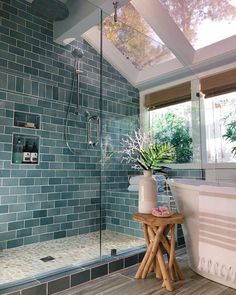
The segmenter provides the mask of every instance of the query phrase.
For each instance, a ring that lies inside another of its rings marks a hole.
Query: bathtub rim
[[[177,178],[168,178],[166,181],[167,184],[174,187],[184,189],[188,189],[192,191],[195,191],[199,193],[199,197],[206,195],[211,195],[215,197],[228,198],[236,198],[236,184],[228,182],[229,183],[223,182],[213,182],[199,179]]]

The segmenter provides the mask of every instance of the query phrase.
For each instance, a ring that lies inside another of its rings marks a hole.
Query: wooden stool
[[[169,291],[173,291],[173,288],[171,280],[183,280],[184,277],[178,265],[175,255],[175,224],[182,224],[184,220],[183,214],[176,213],[169,217],[162,218],[151,215],[151,214],[136,213],[133,215],[133,219],[143,224],[144,234],[145,241],[147,245],[147,250],[145,255],[141,263],[135,276],[136,279],[144,279],[150,271],[154,271],[157,278],[163,279],[162,287],[165,287]],[[168,260],[167,266],[165,263],[161,247],[161,244],[167,252]],[[170,230],[171,237],[169,241],[167,235]]]

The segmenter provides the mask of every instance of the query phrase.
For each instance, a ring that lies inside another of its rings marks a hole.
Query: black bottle
[[[25,163],[31,163],[31,158],[30,154],[31,156],[30,149],[28,143],[28,142],[27,140],[23,149],[23,158],[22,162]]]
[[[36,144],[34,141],[34,143],[31,150],[30,157],[30,162],[36,164],[38,163],[38,149]]]

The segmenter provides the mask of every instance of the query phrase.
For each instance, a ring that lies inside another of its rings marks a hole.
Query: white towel
[[[138,185],[138,184],[141,179],[142,177],[143,179],[143,175],[134,175],[136,176],[131,176],[129,180],[130,185]]]
[[[129,185],[128,187],[128,191],[138,191],[139,190],[139,186],[137,185]]]
[[[235,189],[227,187],[200,186],[199,193],[199,244],[195,246],[198,252],[200,262],[199,267],[200,271],[216,276],[218,281],[229,286],[236,287],[236,260],[235,233],[236,219],[235,210],[236,206]]]

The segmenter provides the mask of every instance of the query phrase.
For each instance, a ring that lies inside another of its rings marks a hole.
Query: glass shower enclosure
[[[31,165],[9,162],[5,164],[12,178],[5,178],[4,183],[11,195],[1,198],[3,209],[8,206],[9,213],[1,215],[1,244],[0,260],[1,268],[0,289],[46,278],[57,273],[75,269],[143,246],[142,232],[138,224],[132,221],[132,214],[137,211],[138,192],[128,192],[128,177],[135,173],[129,164],[122,162],[121,140],[139,127],[139,93],[103,56],[104,19],[110,15],[88,2],[97,24],[92,29],[94,39],[98,39],[100,46],[95,50],[91,45],[86,35],[63,47],[53,42],[51,35],[46,38],[49,43],[35,40],[41,36],[35,33],[35,39],[30,42],[38,42],[37,56],[31,56],[41,60],[41,68],[45,68],[45,78],[34,77],[24,76],[24,85],[30,85],[30,93],[24,93],[28,87],[22,88],[23,96],[18,86],[13,96],[11,88],[5,90],[12,99],[12,103],[6,105],[7,114],[17,118],[21,117],[29,118],[28,113],[37,119],[37,128],[31,128],[30,124],[14,125],[14,131],[23,138],[36,138],[38,147],[38,163]],[[52,34],[52,21],[34,14],[29,4],[25,4],[28,10],[28,17],[39,26],[48,26],[48,31],[41,29],[45,34]],[[9,128],[7,119],[5,125]],[[135,36],[142,33],[135,32]]]

